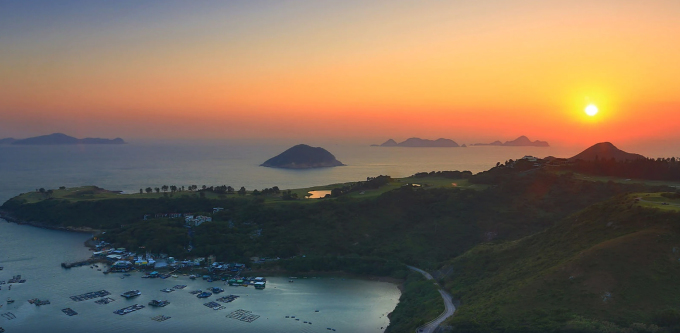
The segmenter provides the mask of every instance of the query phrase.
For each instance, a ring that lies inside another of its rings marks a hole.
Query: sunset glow
[[[44,2],[40,5],[18,2],[4,3],[0,12],[0,70],[3,74],[0,83],[0,130],[7,136],[22,137],[60,131],[80,135],[183,138],[298,138],[321,137],[370,141],[378,138],[419,136],[448,137],[459,140],[511,139],[520,135],[567,144],[582,144],[605,140],[624,141],[675,136],[680,122],[680,44],[676,42],[680,32],[680,6],[677,1],[552,1],[548,2],[499,0],[488,3],[381,1],[352,1],[321,5],[313,1],[274,2],[218,2],[199,5],[182,2],[115,2],[100,6],[95,3]],[[597,99],[599,109],[608,111],[588,121],[588,132],[582,131],[584,101]]]
[[[598,114],[599,111],[596,105],[590,104],[585,108],[585,112],[588,116],[592,117]]]

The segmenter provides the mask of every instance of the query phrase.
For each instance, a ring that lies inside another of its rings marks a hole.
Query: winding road
[[[436,281],[434,282],[438,287],[440,293],[445,304],[445,308],[444,312],[437,317],[431,321],[422,326],[417,328],[416,331],[418,333],[433,333],[438,326],[448,318],[454,314],[455,310],[455,306],[453,305],[452,296],[443,290]],[[432,276],[427,272],[421,269],[411,266],[406,266],[412,270],[420,273],[428,280],[434,280]]]

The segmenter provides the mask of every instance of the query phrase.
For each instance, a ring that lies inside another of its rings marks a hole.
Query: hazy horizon
[[[163,1],[94,3],[79,1],[45,1],[5,2],[0,5],[0,72],[4,72],[0,85],[0,137],[24,137],[59,132],[75,136],[121,137],[131,139],[181,139],[328,138],[378,143],[382,140],[412,137],[449,138],[466,143],[513,139],[521,135],[562,145],[586,145],[607,140],[624,145],[642,140],[661,141],[678,140],[680,52],[676,37],[680,34],[680,4],[676,1],[561,1],[499,0],[482,3],[465,3],[392,1],[319,3],[302,1],[192,2]],[[582,112],[588,104],[598,105],[599,113],[591,118]]]

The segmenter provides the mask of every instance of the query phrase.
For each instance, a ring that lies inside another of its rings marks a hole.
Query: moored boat
[[[132,298],[141,295],[141,292],[138,290],[130,290],[132,291],[128,291],[122,294],[121,295],[121,296],[129,299],[130,298]]]

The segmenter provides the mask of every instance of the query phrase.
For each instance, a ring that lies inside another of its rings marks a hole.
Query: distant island
[[[399,143],[392,139],[387,140],[387,141],[379,145],[373,145],[371,146],[390,147],[461,147],[454,141],[449,139],[441,138],[434,140],[424,139],[413,137]]]
[[[603,143],[598,143],[588,148],[582,152],[568,159],[571,161],[581,160],[586,161],[607,160],[628,161],[642,159],[646,158],[642,155],[633,153],[629,153],[619,149],[610,142],[601,142]]]
[[[531,141],[527,136],[521,136],[516,139],[511,141],[507,141],[504,143],[498,140],[491,143],[480,143],[472,144],[475,146],[524,146],[545,147],[549,147],[549,142],[536,140],[537,141]]]
[[[120,138],[111,139],[97,138],[86,138],[80,139],[60,133],[52,133],[54,134],[33,137],[24,139],[5,138],[0,140],[0,144],[25,145],[67,145],[90,144],[127,144],[124,140]]]
[[[343,166],[344,164],[337,160],[334,155],[329,152],[325,149],[320,147],[313,147],[304,144],[300,144],[290,148],[282,153],[262,163],[261,166],[267,167],[293,169],[323,168],[328,167]]]

